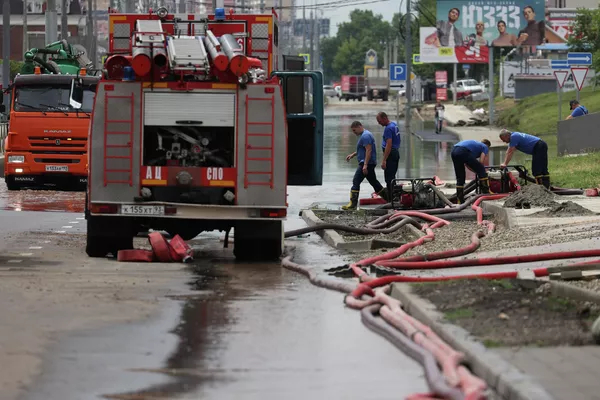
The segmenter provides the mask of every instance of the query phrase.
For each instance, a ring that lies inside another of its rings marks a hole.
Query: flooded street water
[[[191,295],[169,299],[161,315],[151,320],[65,336],[58,341],[44,360],[43,373],[23,398],[33,400],[112,398],[117,399],[327,399],[347,398],[396,399],[427,390],[421,366],[364,326],[359,312],[344,307],[342,294],[313,286],[304,276],[284,269],[278,264],[247,264],[235,262],[230,248],[223,249],[222,233],[212,232],[201,235],[192,242],[198,254],[190,272]],[[346,163],[345,156],[355,150],[357,138],[350,130],[351,121],[358,120],[374,134],[379,145],[383,129],[374,119],[379,108],[355,106],[327,110],[325,122],[323,186],[289,188],[289,206],[285,229],[290,230],[306,226],[297,213],[315,202],[346,203],[356,162]],[[401,160],[398,177],[430,177],[436,175],[443,179],[453,179],[454,174],[450,158],[452,141],[425,142],[404,133],[403,122],[399,121],[402,131]],[[81,206],[83,199],[80,193],[29,192],[0,192],[2,208],[16,210],[36,209],[36,199],[44,199],[40,209],[68,212]],[[324,269],[344,264],[348,259],[328,246],[314,233],[306,237],[287,239],[285,245],[295,248],[295,261]],[[371,189],[365,180],[362,196],[370,195]],[[383,171],[379,168],[376,175],[383,182]],[[107,267],[111,269],[116,261],[106,260]],[[378,145],[377,155],[380,162],[382,153]],[[147,268],[161,268],[159,263]]]

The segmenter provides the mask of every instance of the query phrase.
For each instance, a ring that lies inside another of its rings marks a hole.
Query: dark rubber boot
[[[456,186],[457,202],[457,204],[462,204],[465,202],[464,193],[464,186]]]
[[[488,177],[479,179],[479,183],[482,195],[483,194],[491,194],[491,190],[490,192]]]
[[[377,193],[378,195],[386,201],[388,202],[390,201],[388,189],[384,187],[381,191]]]
[[[545,175],[540,179],[541,181],[541,183],[545,188],[550,190],[550,177],[549,175]]]
[[[343,211],[344,210],[356,210],[357,208],[358,203],[359,191],[353,190],[351,190],[350,201],[347,205],[341,207]]]

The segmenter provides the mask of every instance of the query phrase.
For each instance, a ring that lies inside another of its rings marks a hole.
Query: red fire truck
[[[97,86],[89,137],[89,168],[86,207],[87,229],[87,255],[100,258],[132,247],[133,236],[147,229],[161,230],[190,240],[203,231],[234,229],[234,255],[241,260],[276,259],[283,251],[283,222],[287,213],[287,185],[321,185],[323,162],[323,119],[322,74],[312,71],[278,71],[278,27],[276,14],[246,15],[216,9],[214,15],[176,15],[163,8],[147,14],[109,14],[109,53],[102,78]],[[74,108],[81,104],[82,83],[73,78],[70,101]]]

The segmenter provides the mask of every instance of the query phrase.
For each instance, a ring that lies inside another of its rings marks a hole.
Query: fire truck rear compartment
[[[235,152],[234,146],[235,140],[233,127],[208,127],[176,125],[172,126],[145,126],[143,141],[143,163],[147,166],[203,167],[233,167]]]

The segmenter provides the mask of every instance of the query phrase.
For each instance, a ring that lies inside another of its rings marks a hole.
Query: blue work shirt
[[[516,147],[516,149],[528,155],[532,155],[534,147],[541,139],[535,136],[523,133],[517,132],[512,132],[510,139],[509,147]]]
[[[400,133],[399,128],[395,122],[390,122],[385,128],[383,134],[382,145],[382,149],[385,150],[386,144],[387,139],[392,139],[392,149],[399,149],[401,141]]]
[[[489,149],[484,143],[474,140],[464,140],[457,143],[454,147],[463,147],[467,149],[472,153],[475,158],[479,158],[482,152],[486,155],[489,153]]]
[[[366,151],[366,145],[371,145],[371,152],[370,159],[366,164],[377,164],[376,156],[375,139],[372,133],[365,129],[359,138],[357,145],[357,159],[359,163],[365,163]]]
[[[586,115],[588,114],[588,110],[582,105],[580,105],[574,109],[571,114],[572,117],[577,117],[581,116]]]

